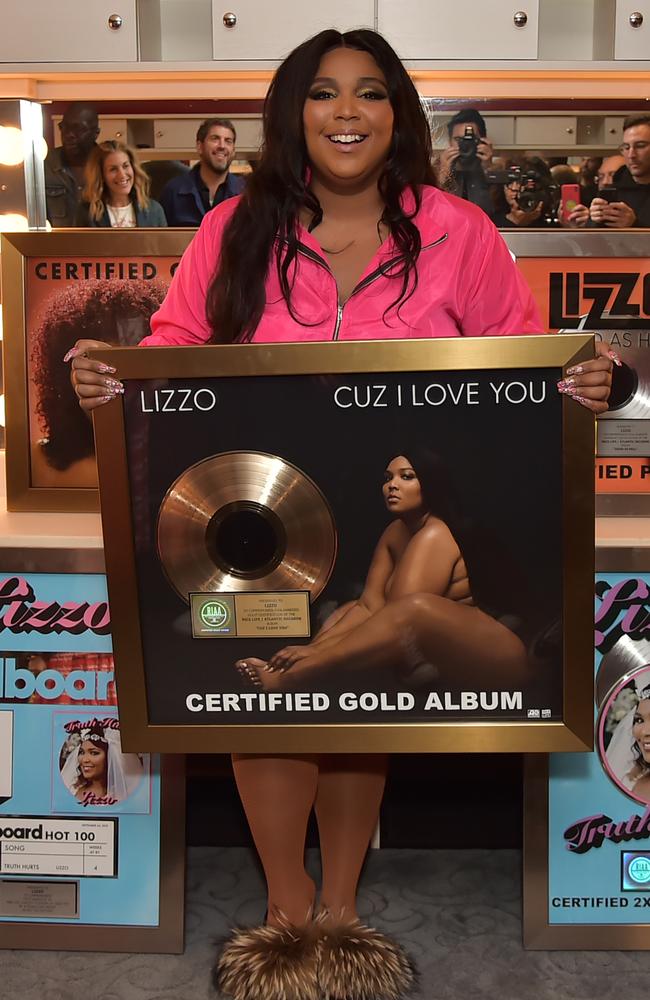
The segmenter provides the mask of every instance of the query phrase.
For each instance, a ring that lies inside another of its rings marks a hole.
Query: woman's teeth
[[[329,136],[330,141],[334,142],[338,142],[346,144],[350,144],[356,142],[360,142],[364,140],[365,136],[358,134],[338,134]]]

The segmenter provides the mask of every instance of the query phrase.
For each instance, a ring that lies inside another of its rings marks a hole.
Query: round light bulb
[[[24,145],[22,132],[17,128],[13,126],[0,126],[0,163],[7,166],[15,166],[22,163],[24,159]]]
[[[0,215],[0,232],[23,232],[28,231],[29,225],[26,216],[16,213],[5,213]]]

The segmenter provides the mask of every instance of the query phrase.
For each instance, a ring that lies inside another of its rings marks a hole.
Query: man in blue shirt
[[[231,120],[219,118],[204,121],[197,132],[196,144],[199,161],[189,172],[173,179],[163,189],[160,199],[169,226],[199,226],[206,213],[221,202],[242,192],[244,188],[244,178],[229,173],[229,167],[235,156],[236,132]]]

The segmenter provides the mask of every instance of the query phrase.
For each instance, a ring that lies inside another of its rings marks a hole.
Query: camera
[[[543,174],[533,168],[523,169],[516,167],[512,167],[504,171],[488,171],[486,177],[489,184],[501,184],[506,185],[517,184],[519,188],[516,197],[516,204],[523,212],[532,212],[541,201],[542,205],[542,215],[546,218],[555,218],[560,199],[560,187]]]
[[[479,140],[476,136],[471,125],[466,125],[463,136],[456,138],[459,151],[459,155],[458,159],[462,165],[468,165],[477,159],[477,153],[479,144]]]

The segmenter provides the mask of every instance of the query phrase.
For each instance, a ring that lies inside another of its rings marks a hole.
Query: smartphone
[[[561,184],[561,193],[559,217],[561,222],[567,222],[569,214],[581,203],[580,190],[580,184]]]
[[[614,185],[606,185],[598,190],[596,197],[601,198],[610,203],[620,201],[620,198]]]

